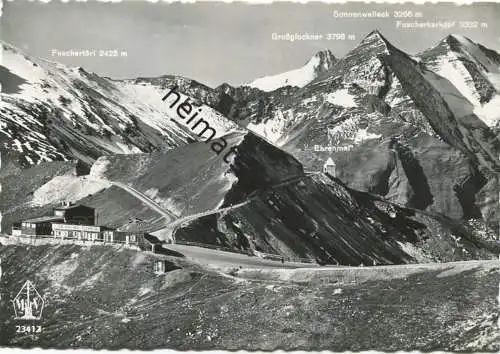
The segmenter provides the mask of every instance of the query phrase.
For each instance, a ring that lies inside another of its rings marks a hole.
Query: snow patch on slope
[[[365,118],[374,123],[379,119],[381,113],[375,112],[377,113],[363,114],[355,114],[348,118],[336,124],[335,126],[327,128],[328,142],[331,145],[337,145],[347,143],[351,143],[358,144],[364,141],[382,137],[382,135],[369,132],[370,127],[361,127],[361,121]]]
[[[247,125],[247,129],[261,136],[274,143],[275,143],[281,138],[286,127],[286,120],[282,111],[277,111],[272,118],[267,120],[266,122],[258,123],[254,123],[252,122]]]
[[[497,63],[488,58],[478,45],[465,37],[458,35],[449,36],[459,42],[460,50],[451,50],[448,45],[448,52],[438,57],[435,65],[431,65],[431,69],[437,74],[447,79],[472,105],[472,113],[476,114],[487,126],[495,126],[500,120],[500,97],[498,94],[500,91],[500,69]],[[495,88],[497,94],[491,98],[489,102],[481,104],[480,99],[480,95],[475,86],[473,78],[460,59],[460,57],[470,62],[477,63],[477,67],[481,72]],[[454,96],[449,89],[446,101],[452,101],[452,109],[462,106],[457,100],[452,97]],[[461,113],[468,113],[467,109]]]
[[[141,118],[145,123],[162,131],[168,131],[172,130],[172,126],[176,125],[172,119],[189,131],[191,126],[197,122],[200,118],[208,122],[213,129],[217,132],[214,138],[218,138],[236,130],[240,127],[237,124],[226,118],[212,108],[204,104],[199,107],[195,106],[190,98],[189,101],[193,106],[193,110],[189,117],[200,108],[201,109],[194,121],[189,124],[185,124],[183,120],[179,118],[177,111],[177,107],[189,97],[181,92],[177,91],[181,97],[177,104],[171,108],[170,107],[174,101],[174,94],[165,101],[161,100],[169,90],[163,90],[150,84],[137,84],[129,81],[116,82],[122,94],[129,100],[125,100],[124,105],[129,110]],[[204,126],[200,124],[195,133],[197,134]]]
[[[331,93],[329,93],[326,98],[327,101],[335,105],[346,107],[350,108],[358,106],[354,99],[355,98],[353,95],[349,94],[347,89],[342,89]]]
[[[434,68],[434,72],[443,77],[449,80],[462,95],[474,105],[480,105],[480,97],[476,90],[475,91],[473,80],[469,73],[461,62],[450,52],[447,56],[441,57],[438,63]]]
[[[88,73],[81,68],[70,68],[63,65],[27,55],[20,50],[2,42],[2,65],[13,78],[9,93],[1,93],[0,108],[0,133],[8,138],[4,145],[7,149],[14,150],[24,155],[20,157],[27,164],[36,164],[40,162],[66,158],[59,150],[64,149],[53,141],[64,140],[80,140],[83,146],[89,146],[89,151],[75,150],[71,145],[66,152],[86,162],[91,162],[100,149],[104,154],[109,153],[127,154],[140,153],[152,147],[147,141],[151,137],[153,146],[163,144],[167,147],[175,147],[187,142],[205,128],[202,122],[197,126],[197,131],[193,131],[179,119],[175,123],[171,118],[178,118],[175,109],[171,109],[162,99],[165,93],[165,88],[146,84],[139,84],[132,80],[113,80]],[[207,105],[203,105],[198,117],[203,119],[216,131],[215,139],[235,130],[238,126]],[[45,127],[52,120],[58,123],[56,131],[47,131]],[[129,133],[137,129],[141,130],[136,135]],[[182,94],[182,102],[188,97]],[[53,134],[50,138],[46,134]]]
[[[12,73],[27,81],[19,85],[20,92],[16,93],[10,93],[9,96],[33,102],[48,103],[46,102],[58,103],[61,98],[68,99],[68,103],[60,106],[64,113],[61,117],[70,120],[71,113],[76,114],[81,122],[95,130],[99,130],[103,126],[111,130],[100,117],[92,113],[92,110],[73,87],[75,81],[88,81],[83,78],[77,69],[65,67],[45,60],[29,57],[10,46],[3,45],[2,61],[2,65]],[[91,121],[87,117],[85,111],[90,112],[93,116],[101,125]]]
[[[85,197],[90,194],[93,194],[103,189],[111,187],[111,183],[106,181],[90,179],[84,176],[79,177],[69,176],[57,176],[36,190],[33,195],[32,206],[39,206],[66,201],[76,201]]]
[[[364,128],[366,129],[359,129],[356,133],[355,137],[354,138],[354,142],[358,144],[359,143],[366,140],[377,139],[381,137],[382,137],[382,135],[368,132],[368,128]]]
[[[480,107],[476,107],[474,113],[480,117],[488,126],[495,126],[499,124],[500,120],[500,94],[497,92],[500,92],[500,74],[496,73],[486,73],[489,80],[493,85],[497,93],[489,102]]]
[[[126,154],[131,154],[142,153],[142,151],[140,149],[133,145],[127,145],[118,141],[115,141],[115,144]]]
[[[257,79],[249,84],[248,86],[259,89],[264,91],[269,92],[288,85],[291,86],[303,87],[303,86],[315,79],[315,66],[320,61],[313,58],[304,67],[279,74],[272,76],[268,76]]]
[[[429,81],[441,92],[452,111],[458,117],[462,117],[470,114],[474,114],[482,120],[487,126],[495,126],[500,120],[500,95],[497,94],[488,102],[481,104],[479,95],[474,86],[472,78],[463,65],[455,58],[450,55],[440,58],[438,65],[433,68],[437,75],[431,74],[424,74]],[[500,91],[500,75],[495,73],[486,73],[486,76],[498,92]]]
[[[463,46],[466,51],[467,56],[471,57],[473,59],[478,62],[482,65],[484,69],[491,73],[499,73],[500,69],[497,64],[493,62],[490,58],[487,57],[477,44],[466,38],[460,35],[453,35],[454,38],[459,41],[459,43]]]
[[[90,170],[89,175],[91,178],[102,179],[106,179],[106,173],[110,164],[108,157],[104,156],[96,160],[94,164],[92,165]]]
[[[495,95],[490,101],[486,103],[481,106],[474,107],[474,113],[487,125],[491,127],[497,125],[500,120],[500,95]]]

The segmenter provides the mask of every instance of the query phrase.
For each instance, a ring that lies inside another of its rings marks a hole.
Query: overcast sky
[[[140,1],[126,1],[118,3],[86,2],[82,3],[54,1],[47,3],[18,0],[4,2],[1,23],[1,38],[31,54],[73,66],[81,66],[90,71],[115,78],[125,78],[179,74],[213,86],[226,82],[237,85],[265,75],[278,73],[301,66],[317,51],[327,48],[339,57],[345,54],[373,29],[378,29],[397,47],[413,54],[433,45],[451,32],[464,35],[490,48],[500,52],[500,4],[479,4],[459,6],[452,4],[403,5],[351,4],[347,5],[314,3],[306,4],[277,3],[267,5],[229,4],[219,3],[171,4]],[[459,29],[457,24],[453,30],[435,29],[397,30],[394,19],[339,19],[332,16],[334,10],[344,11],[397,10],[402,9],[422,12],[424,17],[420,21],[470,20],[487,23],[488,29]],[[331,41],[272,41],[272,32],[329,33],[355,34],[357,40]],[[127,52],[127,57],[52,57],[51,50],[115,49]]]

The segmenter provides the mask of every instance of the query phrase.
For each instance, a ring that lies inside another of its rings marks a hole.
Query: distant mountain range
[[[172,231],[178,239],[214,244],[342,264],[370,264],[491,258],[500,249],[494,238],[499,219],[498,196],[500,109],[500,54],[462,36],[450,35],[425,52],[411,56],[397,49],[375,30],[342,58],[336,59],[329,50],[318,53],[300,69],[260,78],[241,88],[225,84],[212,88],[180,76],[115,80],[27,55],[5,42],[0,76],[3,91],[0,106],[1,191],[18,182],[17,186],[0,198],[3,230],[23,216],[43,213],[60,200],[70,198],[97,208],[102,222],[118,226],[135,216],[149,222],[149,230],[164,238],[172,237],[165,220],[108,182],[115,181],[129,185],[178,216],[200,215]],[[175,113],[160,99],[173,85],[196,105],[224,138],[240,148],[232,164],[239,166],[235,173],[188,128],[171,120]],[[330,156],[336,162],[336,177],[319,173]],[[242,204],[236,208],[218,214],[216,210]],[[70,160],[80,160],[78,170]]]

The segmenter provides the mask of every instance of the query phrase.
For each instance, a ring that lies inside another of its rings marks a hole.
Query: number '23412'
[[[16,325],[16,333],[41,333],[42,329],[43,328],[39,325],[27,325],[29,326],[21,325]]]

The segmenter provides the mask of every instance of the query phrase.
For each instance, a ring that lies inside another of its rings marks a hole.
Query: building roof
[[[102,231],[110,230],[114,230],[115,229],[106,226],[98,225],[94,225],[78,224],[66,223],[63,222],[59,223],[55,223],[54,222],[53,227],[57,228],[58,226],[62,225],[66,226],[65,229],[72,228],[72,227],[77,230],[83,228],[87,227],[98,228]]]
[[[325,163],[325,165],[335,166],[336,165],[332,158],[330,156]]]
[[[117,231],[126,232],[144,232],[150,228],[151,227],[150,223],[146,222],[141,219],[137,218],[129,219],[129,223],[123,225],[117,228]]]
[[[94,208],[86,206],[79,204],[73,204],[71,205],[65,205],[59,206],[54,208],[54,210],[67,210],[79,207],[82,207],[90,209],[94,209]]]
[[[146,224],[142,225],[128,225],[122,226],[116,229],[116,231],[123,232],[134,232],[141,233],[145,232],[150,229],[150,225],[149,224]]]
[[[152,234],[145,233],[144,236],[145,239],[149,242],[153,244],[160,244],[163,242],[155,236],[151,235]]]
[[[100,227],[102,231],[116,231],[116,228],[111,227],[102,225],[94,225]]]
[[[42,216],[44,217],[39,217],[30,219],[22,220],[22,222],[36,223],[61,221],[65,220],[61,217],[55,216]]]

